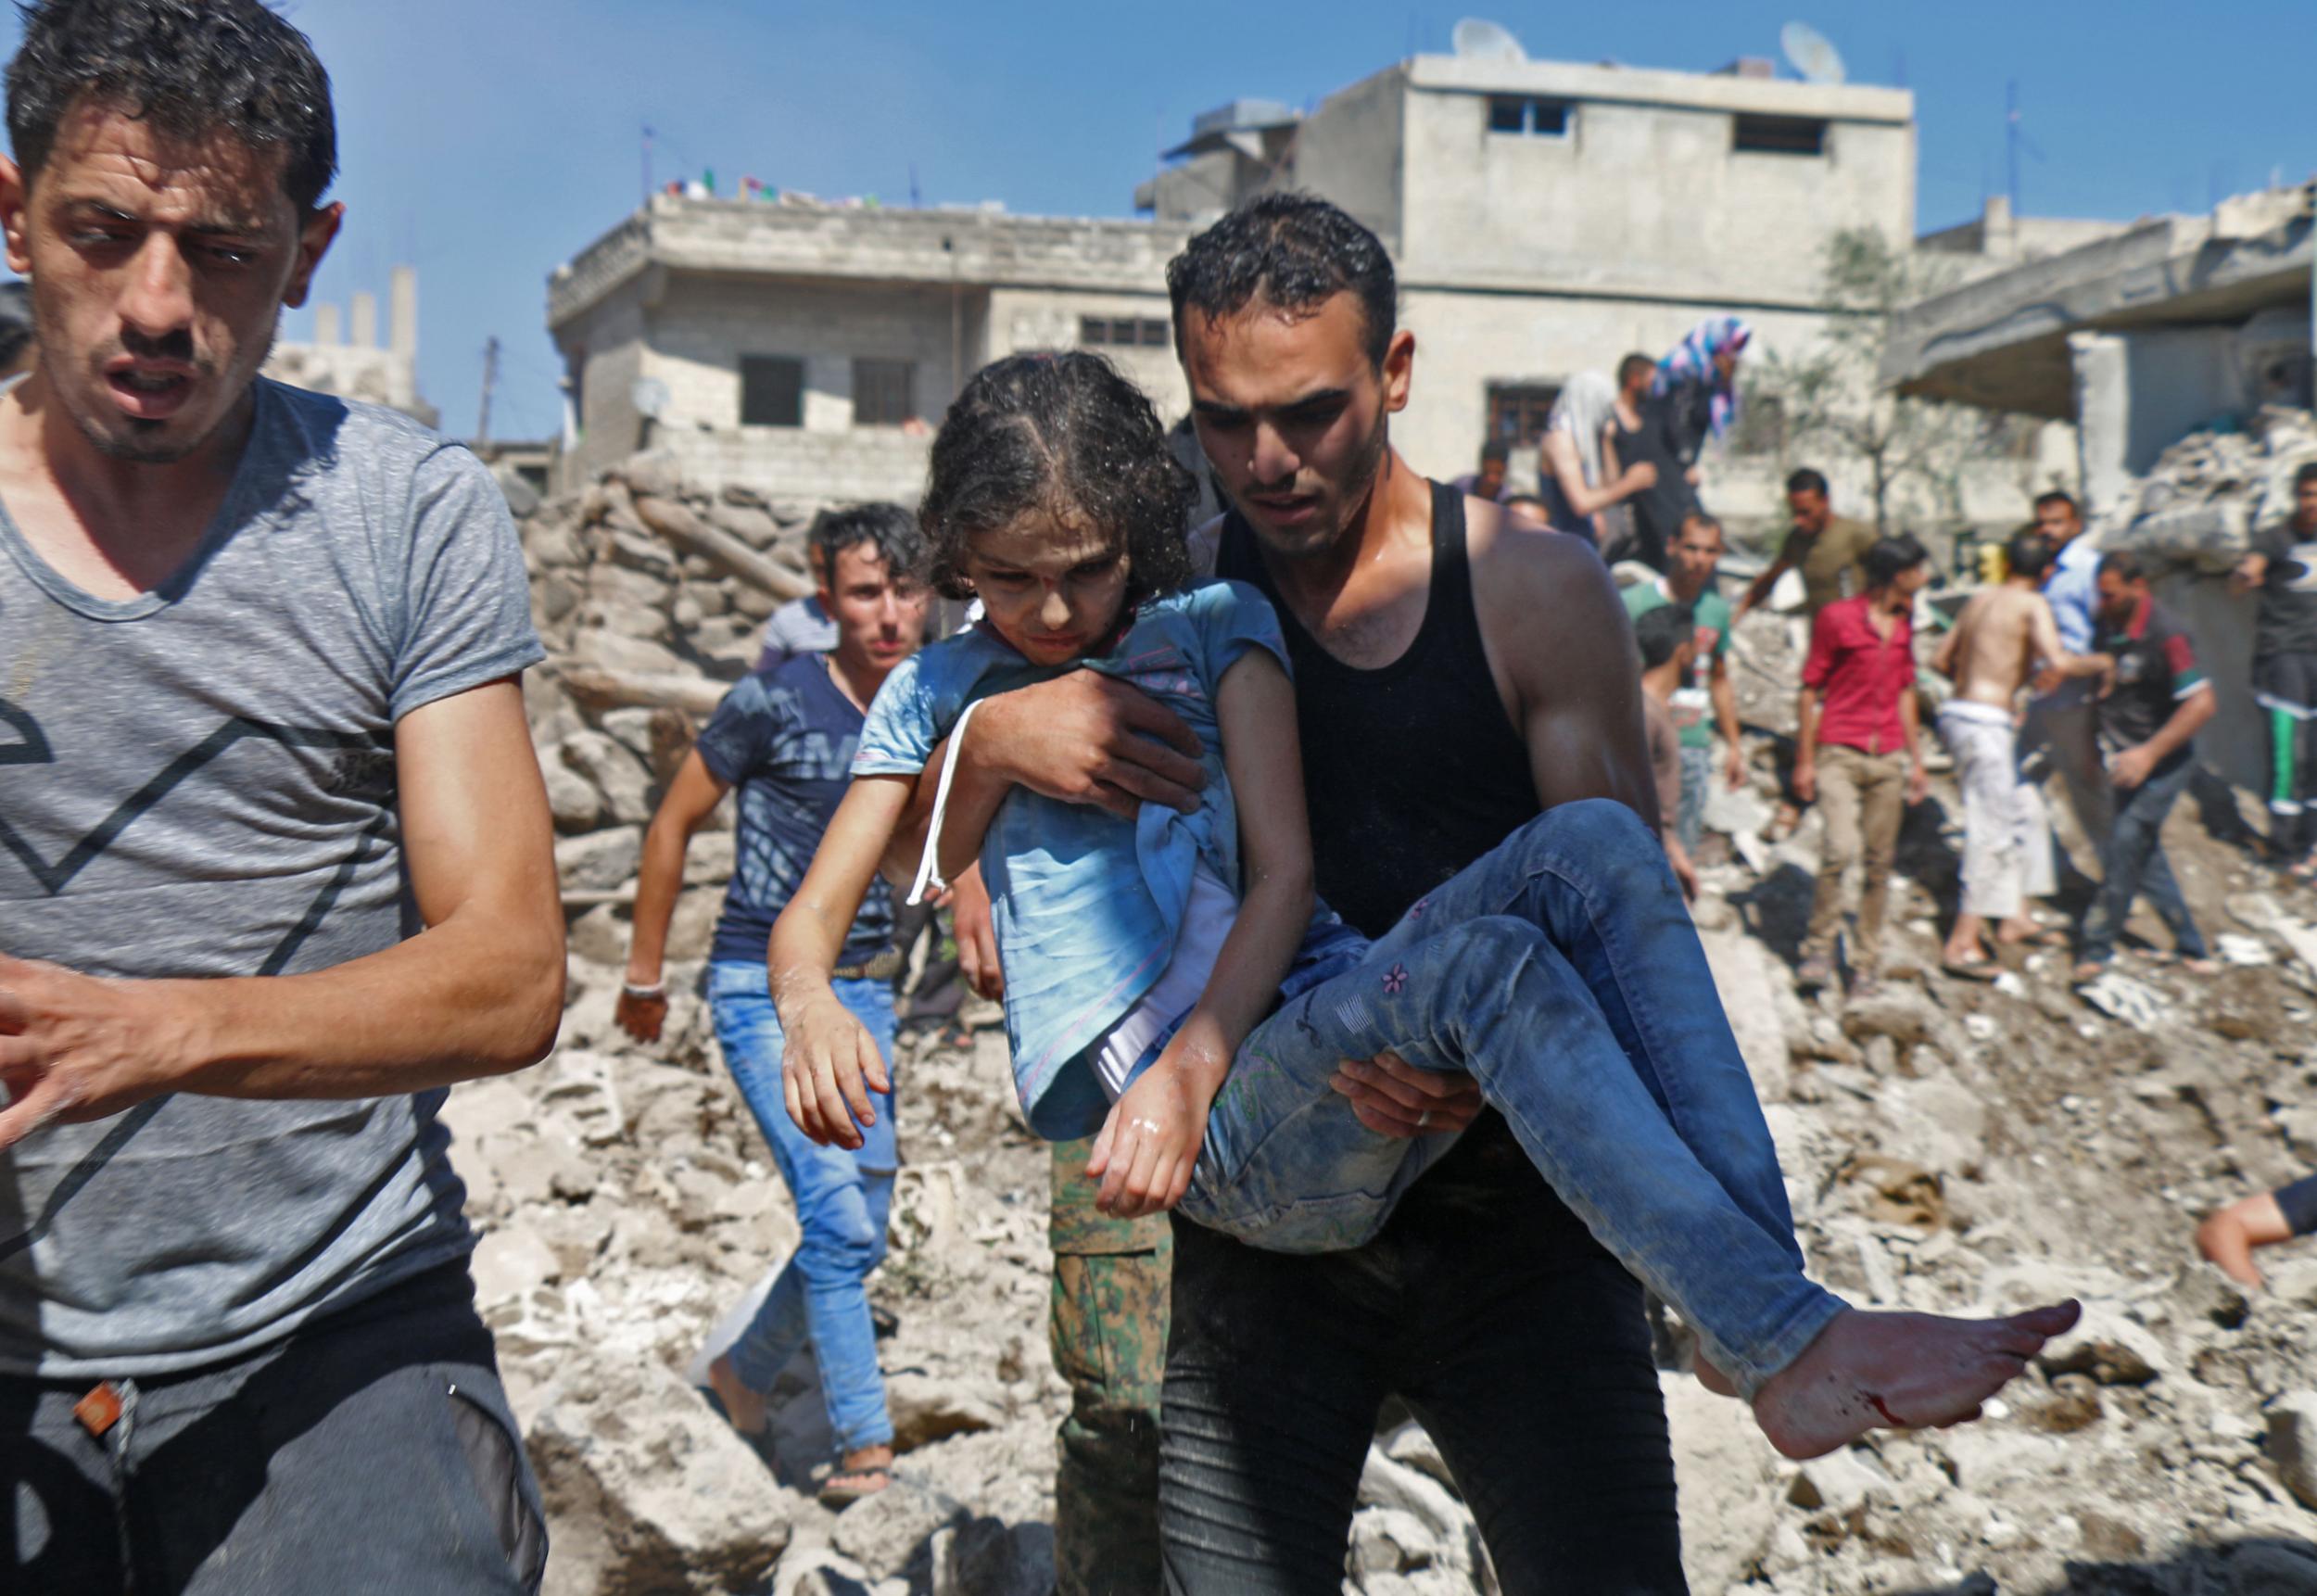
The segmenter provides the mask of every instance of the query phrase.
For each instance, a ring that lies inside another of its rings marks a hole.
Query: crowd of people
[[[1391,445],[1417,361],[1384,245],[1323,199],[1266,195],[1193,237],[1167,271],[1189,432],[1083,351],[1011,354],[971,377],[937,431],[923,502],[831,510],[811,527],[814,598],[781,615],[671,780],[645,838],[617,1021],[647,1044],[666,1021],[665,939],[690,837],[734,793],[737,860],[704,983],[720,1053],[794,1200],[802,1235],[703,1393],[738,1432],[763,1434],[773,1376],[809,1345],[836,1444],[817,1488],[842,1508],[891,1487],[893,1437],[868,1300],[896,1171],[895,982],[912,920],[946,903],[965,979],[1002,1002],[1022,1116],[1054,1144],[1052,1340],[1074,1400],[1058,1441],[1057,1565],[1064,1591],[1335,1590],[1376,1413],[1395,1398],[1424,1423],[1472,1506],[1504,1590],[1683,1590],[1671,1454],[1644,1291],[1695,1332],[1697,1373],[1794,1458],[1824,1454],[1877,1427],[1963,1424],[2078,1316],[2071,1302],[1987,1320],[1855,1310],[1806,1275],[1775,1151],[1689,915],[1710,790],[1750,768],[1730,670],[1733,630],[1797,570],[1809,632],[1789,798],[1823,810],[1825,843],[1802,982],[1872,986],[1899,815],[1926,784],[1913,630],[1926,551],[1832,516],[1822,475],[1794,474],[1785,544],[1734,605],[1718,589],[1725,530],[1698,498],[1703,445],[1731,424],[1748,327],[1728,316],[1561,396],[1533,504],[1505,503],[1502,452],[1462,486],[1426,480]],[[328,81],[306,39],[255,0],[39,0],[9,74],[0,228],[31,288],[38,360],[0,399],[0,1421],[12,1576],[27,1589],[208,1592],[537,1590],[546,1522],[467,1272],[471,1238],[438,1111],[450,1083],[533,1063],[553,1046],[564,984],[551,830],[519,684],[541,655],[506,503],[478,461],[401,417],[260,377],[274,319],[302,298],[340,223]],[[1934,660],[1959,686],[1939,717],[1966,784],[1966,893],[1946,968],[1981,974],[1995,944],[2039,938],[2050,838],[2019,746],[2049,749],[2100,860],[2077,974],[2095,979],[2138,893],[2204,957],[2158,840],[2213,696],[2132,555],[2084,550],[2073,500],[2050,494]],[[2291,527],[2260,540],[2239,577],[2262,592],[2260,684],[2275,739],[2277,844],[2307,873],[2317,616],[2317,469]],[[2230,1264],[2317,1213],[2296,1186],[2208,1239]],[[971,604],[961,628],[928,626],[938,597]],[[1847,935],[1842,869],[1866,876]]]

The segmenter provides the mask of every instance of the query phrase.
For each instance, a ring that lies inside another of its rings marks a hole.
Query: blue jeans
[[[2101,853],[2101,887],[2083,921],[2079,956],[2085,963],[2106,963],[2112,959],[2117,940],[2136,895],[2145,893],[2173,935],[2180,956],[2203,958],[2209,951],[2161,847],[2160,831],[2167,816],[2195,776],[2195,759],[2183,757],[2174,770],[2151,776],[2135,788],[2113,790],[2113,819]]]
[[[889,1443],[893,1438],[864,1283],[885,1254],[888,1218],[897,1159],[892,1097],[872,1093],[877,1117],[857,1151],[818,1146],[804,1136],[786,1113],[781,1073],[783,1036],[769,994],[767,968],[761,960],[712,962],[706,984],[715,1031],[725,1059],[795,1200],[803,1239],[729,1355],[742,1385],[762,1393],[808,1338],[813,1346],[832,1431],[845,1451]],[[890,1067],[895,1029],[892,990],[885,981],[855,980],[834,982],[839,1000],[870,1030]]]
[[[1367,1241],[1452,1138],[1396,1139],[1365,1129],[1328,1084],[1339,1060],[1392,1050],[1417,1069],[1471,1072],[1546,1180],[1618,1260],[1696,1325],[1712,1360],[1749,1395],[1802,1351],[1844,1304],[1805,1277],[1774,1146],[1686,907],[1656,838],[1626,805],[1600,799],[1555,806],[1416,905],[1353,966],[1291,999],[1250,1034],[1213,1108],[1184,1216],[1262,1248],[1297,1252],[1336,1250]]]

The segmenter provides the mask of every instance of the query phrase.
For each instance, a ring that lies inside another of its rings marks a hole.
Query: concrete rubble
[[[2128,952],[2112,1005],[2070,992],[2064,949],[2032,951],[1992,985],[1938,974],[1935,903],[1954,890],[1961,805],[1943,775],[1903,837],[1885,996],[1798,995],[1791,973],[1817,855],[1817,820],[1775,843],[1761,836],[1777,788],[1765,760],[1750,792],[1716,804],[1742,834],[1707,852],[1700,917],[1717,979],[1784,1160],[1800,1233],[1817,1275],[1858,1304],[1975,1313],[2079,1295],[2087,1318],[1969,1427],[1886,1436],[1801,1466],[1775,1456],[1741,1408],[1666,1370],[1687,1559],[1700,1596],[2102,1592],[2180,1596],[2317,1590],[2317,1250],[2276,1249],[2271,1290],[2244,1293],[2194,1258],[2190,1231],[2203,1211],[2317,1164],[2317,896],[2263,876],[2189,804],[2167,829],[2176,869],[2209,934],[2226,932],[2227,971],[2202,982]],[[789,1253],[798,1234],[788,1196],[717,1058],[696,982],[731,851],[728,831],[695,842],[668,972],[674,1005],[663,1044],[638,1047],[612,1024],[640,826],[700,714],[746,665],[772,595],[707,553],[673,545],[638,504],[673,505],[791,574],[809,506],[691,493],[645,463],[530,516],[525,534],[553,662],[530,687],[536,741],[556,783],[559,854],[573,931],[572,994],[558,1054],[538,1070],[455,1090],[448,1114],[478,1230],[477,1282],[550,1506],[555,1596],[726,1593],[1029,1596],[1052,1589],[1053,1431],[1068,1402],[1047,1351],[1046,1155],[1013,1109],[1001,1031],[979,1014],[969,1049],[910,1037],[898,1062],[902,1174],[890,1258],[871,1286],[905,1446],[893,1491],[834,1515],[809,1494],[828,1433],[807,1353],[782,1375],[761,1456],[709,1412],[684,1374],[711,1326]],[[1495,1589],[1475,1526],[1422,1427],[1404,1422],[1377,1435],[1361,1482],[1344,1589],[1372,1596],[1435,1596]],[[1741,629],[1736,667],[1749,726],[1790,728],[1795,660],[1785,624],[1763,614]]]
[[[2129,547],[2151,558],[2158,572],[2173,570],[2224,576],[2246,551],[2251,533],[2293,513],[2293,475],[2300,465],[2317,460],[2317,419],[2310,412],[2273,404],[2260,409],[2243,430],[2193,432],[2165,450],[2134,492],[2127,496],[2115,525],[2103,538],[2103,549]]]

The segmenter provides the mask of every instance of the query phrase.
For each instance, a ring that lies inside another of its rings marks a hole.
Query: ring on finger
[[[1427,1109],[1420,1112],[1416,1122],[1417,1128],[1421,1130],[1428,1126],[1432,1117],[1431,1111]]]

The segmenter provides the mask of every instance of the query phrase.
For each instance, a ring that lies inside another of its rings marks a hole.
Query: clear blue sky
[[[1919,121],[1918,222],[1927,228],[1967,218],[2003,183],[2005,84],[2017,79],[2026,130],[2042,155],[2021,160],[2022,208],[2032,213],[2120,218],[2206,207],[2215,196],[2309,176],[2317,160],[2317,101],[2309,0],[2249,0],[2204,9],[2142,0],[1969,0],[1906,7],[1855,0],[1650,0],[1623,6],[1471,0],[1472,7],[1400,0],[1045,4],[1025,0],[859,0],[844,9],[778,0],[294,0],[288,14],[312,36],[336,86],[348,224],[317,288],[340,303],[406,260],[421,269],[422,390],[457,435],[475,425],[485,338],[504,343],[495,435],[545,437],[558,425],[557,361],[542,323],[545,276],[638,204],[641,126],[657,129],[657,180],[715,169],[722,192],[748,174],[784,187],[908,203],[912,169],[925,203],[1002,200],[1016,213],[1130,215],[1133,191],[1197,111],[1239,95],[1308,104],[1414,51],[1445,52],[1453,22],[1475,12],[1511,27],[1535,57],[1704,71],[1744,53],[1776,57],[1779,24],[1799,16],[1821,29],[1845,55],[1853,81],[1911,87]],[[310,314],[292,314],[285,336],[307,336]]]

